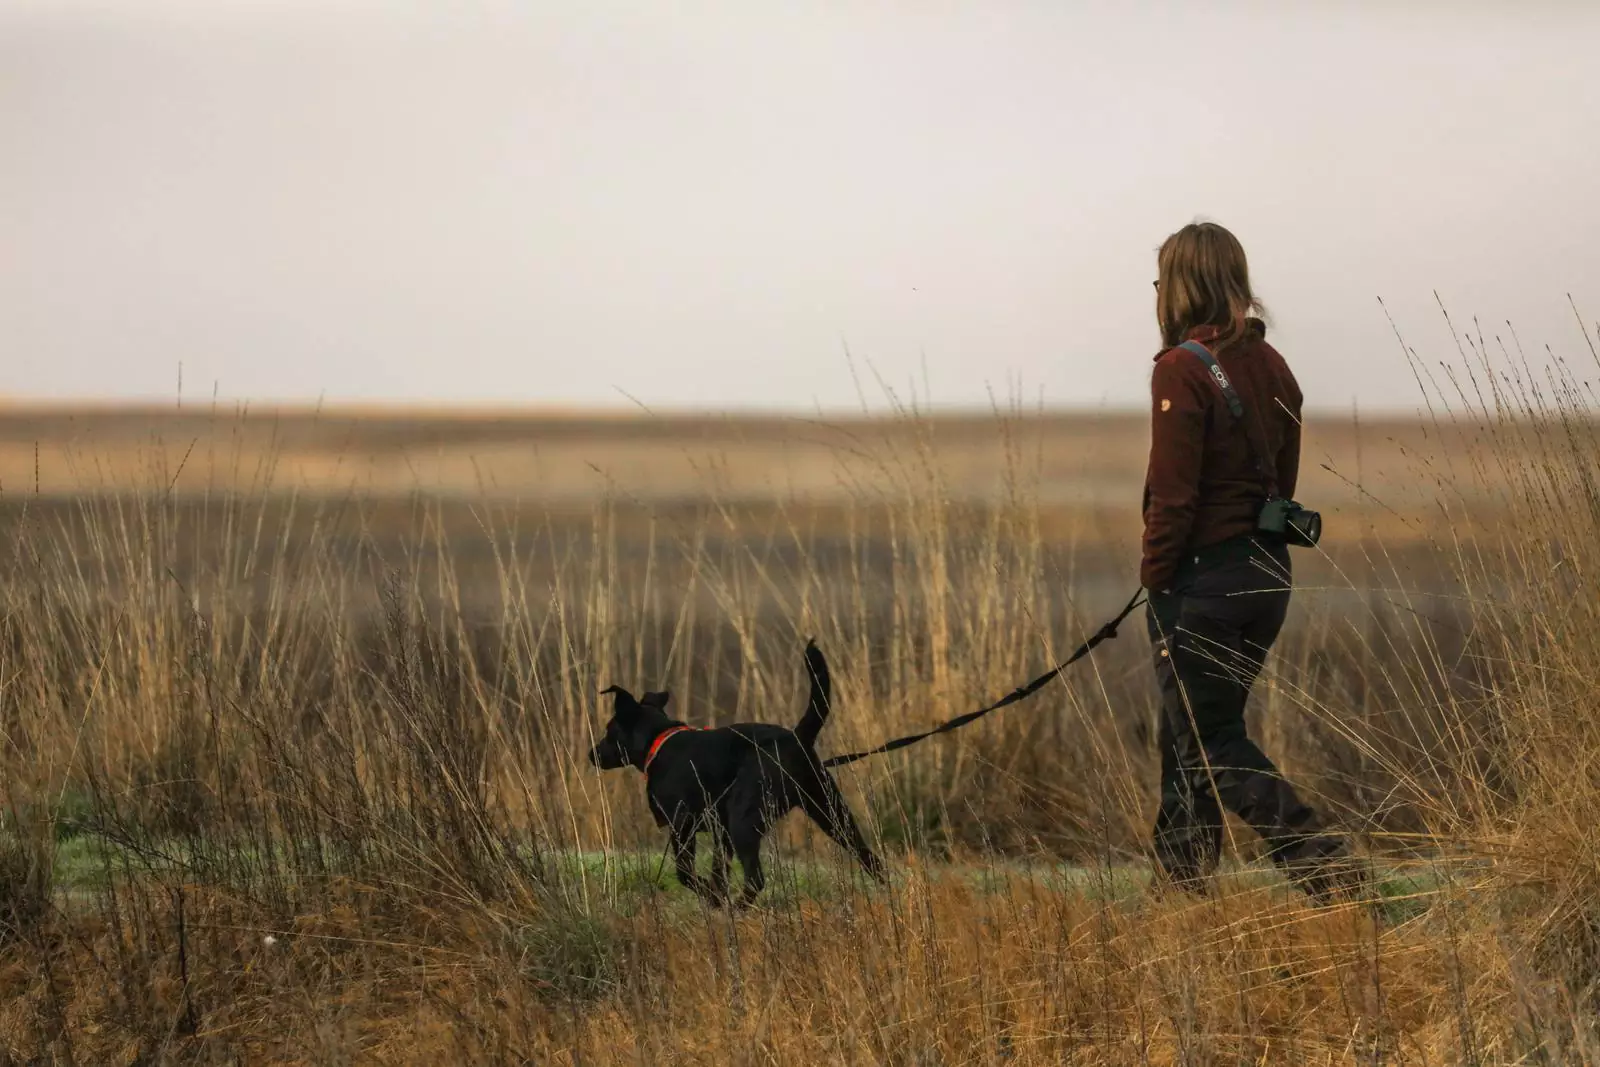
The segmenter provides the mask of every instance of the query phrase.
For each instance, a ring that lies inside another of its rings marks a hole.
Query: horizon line
[[[532,402],[511,404],[504,400],[336,399],[213,397],[193,402],[180,398],[134,397],[65,397],[0,394],[0,418],[15,414],[191,414],[209,412],[238,414],[256,412],[298,416],[334,415],[376,418],[393,417],[452,419],[539,418],[567,421],[628,421],[656,419],[814,420],[819,418],[856,421],[925,417],[962,418],[991,417],[1021,418],[1087,416],[1126,418],[1148,415],[1149,409],[1143,405],[1100,403],[1066,403],[1019,405],[920,402],[914,405],[808,407],[746,404],[737,406],[645,405],[596,405]],[[1308,404],[1301,410],[1306,417],[1352,416],[1407,417],[1423,415],[1425,404],[1420,400],[1409,405],[1352,403],[1344,406]]]

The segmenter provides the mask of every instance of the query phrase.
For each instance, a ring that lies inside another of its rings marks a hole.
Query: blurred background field
[[[569,540],[606,515],[608,550],[630,565],[688,540],[711,546],[759,541],[758,555],[795,567],[801,546],[825,551],[849,542],[868,554],[884,550],[913,514],[933,507],[965,540],[998,514],[1027,515],[1027,529],[1014,535],[1037,539],[1060,583],[1069,567],[1074,577],[1057,599],[1099,595],[1127,586],[1137,559],[1138,505],[1149,432],[1143,417],[1117,414],[1040,414],[1009,410],[958,416],[820,417],[538,414],[503,412],[15,406],[0,410],[0,506],[13,524],[25,512],[66,532],[91,512],[156,499],[176,517],[188,564],[222,552],[226,538],[217,523],[244,504],[285,552],[316,533],[323,551],[354,552],[358,544],[394,562],[428,530],[448,537],[467,600],[496,595],[492,542],[515,531],[525,543],[518,565],[540,569],[556,557],[534,543]],[[1362,420],[1353,415],[1316,418],[1307,430],[1301,496],[1318,501],[1329,517],[1329,557],[1339,561],[1380,539],[1389,550],[1407,551],[1434,541],[1438,519],[1430,494],[1480,427],[1426,427],[1417,419]],[[1473,487],[1454,502],[1479,521],[1505,505],[1491,491]],[[656,562],[673,567],[686,557],[675,547]]]
[[[705,500],[772,505],[857,505],[934,487],[954,502],[995,502],[1022,489],[1043,511],[1117,516],[1136,511],[1148,440],[1148,420],[1136,413],[1040,412],[1008,405],[987,413],[929,415],[904,406],[898,415],[837,415],[541,413],[486,409],[328,408],[212,405],[83,405],[0,404],[0,482],[12,507],[25,496],[100,495],[157,490],[185,499],[229,493],[378,498],[426,495],[550,506],[588,506],[600,500],[677,506]],[[1471,422],[1441,428],[1414,417],[1361,418],[1355,413],[1313,415],[1306,431],[1304,489],[1346,516],[1331,529],[1347,539],[1399,505],[1392,497],[1447,462],[1477,432]]]

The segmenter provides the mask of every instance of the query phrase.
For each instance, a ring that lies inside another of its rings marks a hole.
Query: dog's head
[[[620,686],[612,686],[601,692],[614,695],[613,713],[600,740],[592,748],[588,757],[591,764],[601,769],[616,769],[628,766],[643,767],[650,744],[671,723],[664,710],[670,698],[669,692],[648,692],[639,700]]]

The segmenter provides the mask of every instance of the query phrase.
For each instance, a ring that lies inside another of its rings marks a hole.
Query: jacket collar
[[[1220,327],[1208,324],[1194,327],[1187,331],[1184,340],[1209,345],[1223,332]],[[1262,340],[1265,335],[1265,324],[1260,318],[1251,317],[1246,319],[1246,333],[1256,340]],[[1172,348],[1165,347],[1153,357],[1158,360]]]

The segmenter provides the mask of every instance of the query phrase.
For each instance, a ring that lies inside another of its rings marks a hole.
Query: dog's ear
[[[635,709],[638,702],[629,691],[620,686],[612,685],[601,691],[601,695],[614,695],[614,710],[619,713]]]
[[[670,699],[670,691],[662,691],[660,692],[646,692],[639,702],[643,705],[654,707],[658,709],[665,709]]]

